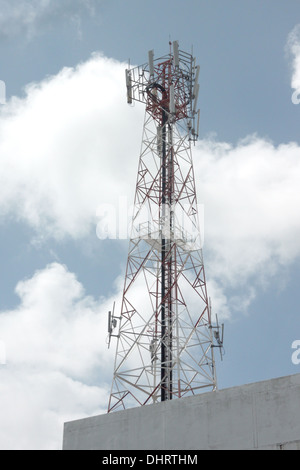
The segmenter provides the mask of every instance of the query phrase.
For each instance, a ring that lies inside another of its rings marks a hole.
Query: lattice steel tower
[[[215,390],[216,382],[213,349],[213,330],[203,260],[191,147],[198,137],[199,113],[197,108],[199,67],[192,55],[181,51],[176,40],[170,47],[170,53],[158,59],[154,59],[153,50],[148,53],[148,63],[126,70],[127,98],[130,105],[134,100],[146,104],[141,153],[139,161],[132,227],[120,316],[109,313],[109,335],[118,337],[112,387],[108,408],[109,412],[121,409],[163,401],[198,393],[203,389]]]

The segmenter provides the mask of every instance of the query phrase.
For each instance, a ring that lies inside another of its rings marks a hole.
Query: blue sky
[[[101,223],[99,208],[104,204],[118,204],[120,197],[132,202],[143,124],[143,107],[127,107],[124,71],[129,58],[132,65],[146,62],[148,50],[154,48],[157,57],[168,52],[168,40],[178,40],[182,49],[193,52],[201,66],[199,100],[201,111],[200,140],[193,150],[199,203],[204,204],[205,216],[204,256],[210,296],[215,310],[225,322],[225,354],[223,362],[217,361],[218,387],[223,388],[300,372],[300,366],[292,363],[292,343],[300,338],[299,303],[300,258],[299,185],[300,172],[299,105],[293,104],[292,95],[300,86],[300,8],[296,1],[258,0],[163,1],[79,0],[10,1],[0,0],[0,79],[6,83],[6,104],[0,107],[0,254],[0,340],[6,351],[6,363],[0,366],[0,449],[60,448],[64,421],[105,412],[113,368],[114,344],[108,352],[106,345],[106,315],[114,300],[120,301],[128,244],[126,240],[98,240],[96,226]]]

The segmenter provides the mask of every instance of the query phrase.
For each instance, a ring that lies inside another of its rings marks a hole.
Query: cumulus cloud
[[[0,438],[0,449],[34,449],[41,448],[60,449],[62,444],[63,422],[104,412],[107,406],[109,389],[112,375],[113,352],[106,347],[107,325],[107,312],[112,304],[111,299],[95,299],[86,295],[83,287],[76,278],[64,265],[54,263],[41,270],[36,272],[32,278],[19,282],[16,288],[20,301],[16,309],[0,313],[0,332],[2,344],[6,347],[6,365],[0,366],[0,413],[1,417]]]
[[[67,236],[79,239],[100,227],[103,207],[115,208],[114,220],[133,199],[144,112],[143,106],[127,107],[124,80],[124,65],[97,54],[75,68],[65,68],[59,74],[27,87],[25,98],[12,98],[2,110],[0,117],[0,216],[12,216],[31,225],[41,237],[63,238]],[[298,183],[300,174],[299,147],[296,143],[284,143],[278,146],[267,140],[255,135],[246,138],[234,145],[209,138],[202,139],[192,151],[197,179],[198,201],[205,204],[205,260],[210,279],[222,309],[228,313],[229,307],[224,304],[225,290],[249,286],[238,303],[247,307],[254,297],[253,284],[264,284],[283,267],[288,266],[299,256],[299,206]],[[119,210],[120,197],[125,202]]]
[[[87,234],[95,222],[97,210],[101,204],[116,202],[120,195],[127,196],[129,187],[133,191],[139,142],[136,131],[141,125],[142,114],[136,109],[135,114],[127,105],[124,90],[124,71],[125,65],[95,54],[91,59],[75,68],[65,68],[57,76],[51,77],[38,84],[32,84],[27,87],[25,99],[13,98],[3,109],[0,118],[0,158],[2,170],[0,177],[0,214],[4,215],[13,212],[18,219],[24,220],[44,234],[59,238],[66,235],[76,238]]]
[[[97,226],[99,210],[106,203],[117,205],[120,196],[133,200],[144,113],[143,107],[128,108],[124,88],[124,65],[97,54],[75,68],[64,68],[59,74],[27,87],[25,98],[13,98],[0,111],[0,215],[3,221],[10,217],[26,222],[42,237],[83,239]],[[0,368],[1,417],[0,448],[61,447],[62,423],[67,420],[100,413],[107,403],[114,350],[106,350],[106,313],[112,305],[111,299],[95,299],[85,294],[83,287],[64,265],[55,263],[35,273],[32,278],[19,282],[16,291],[21,301],[16,309],[0,313],[0,345],[6,344],[7,365]],[[283,268],[290,266],[300,256],[299,189],[300,170],[299,145],[291,142],[275,146],[272,142],[255,135],[246,138],[234,145],[209,138],[201,140],[193,150],[198,200],[205,205],[205,235],[204,250],[209,292],[215,310],[224,318],[237,311],[246,310],[254,298],[258,286],[264,285]],[[116,299],[121,297],[121,285],[117,284]]]
[[[44,26],[51,23],[61,17],[64,17],[73,20],[78,23],[81,14],[85,12],[91,15],[95,12],[95,0],[0,0],[0,37],[9,37],[24,33],[28,37],[32,37],[39,29],[41,25]]]
[[[289,143],[276,146],[271,142],[256,136],[251,136],[239,142],[236,146],[211,139],[202,140],[198,144],[194,157],[200,200],[205,204],[205,241],[204,248],[207,254],[207,265],[210,274],[220,285],[229,288],[235,288],[247,285],[257,286],[267,282],[284,267],[291,265],[300,255],[300,223],[298,215],[300,208],[299,184],[300,174],[300,149],[296,143]],[[251,288],[247,295],[249,299],[254,297]]]

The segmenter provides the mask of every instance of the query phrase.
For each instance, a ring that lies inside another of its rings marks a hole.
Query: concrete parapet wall
[[[240,449],[280,449],[285,450],[300,449],[300,374],[265,381],[202,394],[195,396],[165,402],[65,423],[63,449],[68,450],[179,450]]]

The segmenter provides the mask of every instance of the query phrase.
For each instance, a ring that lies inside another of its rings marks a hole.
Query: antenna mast
[[[153,51],[148,53],[148,63],[126,71],[127,100],[130,105],[134,101],[143,102],[146,106],[141,155],[140,154],[131,234],[119,325],[113,380],[108,412],[196,394],[203,390],[216,390],[216,384],[210,304],[208,299],[200,235],[191,145],[198,138],[199,112],[197,105],[199,90],[198,82],[200,67],[195,65],[195,57],[180,50],[175,40],[168,55],[155,59]]]

